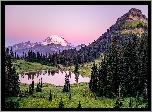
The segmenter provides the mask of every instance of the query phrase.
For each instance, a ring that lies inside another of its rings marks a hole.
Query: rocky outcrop
[[[148,23],[148,18],[146,18],[146,16],[142,14],[141,10],[133,8],[131,8],[128,13],[124,14],[124,15],[117,19],[116,23],[120,23],[121,22],[122,23],[126,21],[128,21],[139,20],[143,22]]]

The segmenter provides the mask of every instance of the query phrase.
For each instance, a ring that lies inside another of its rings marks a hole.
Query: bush
[[[8,100],[5,100],[5,108],[18,108],[19,106],[19,99],[18,98],[16,99],[9,98]]]
[[[40,84],[38,83],[37,85],[36,92],[42,92],[42,89]]]
[[[33,92],[32,85],[30,83],[29,89],[29,93],[30,95],[33,94],[34,90]]]

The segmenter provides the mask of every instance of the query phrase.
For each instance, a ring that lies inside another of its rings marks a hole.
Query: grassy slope
[[[63,87],[56,87],[55,85],[49,84],[44,83],[43,85],[42,92],[34,92],[34,96],[35,95],[37,96],[35,98],[31,96],[26,98],[27,97],[21,98],[21,100],[19,102],[19,108],[58,108],[59,102],[61,97],[64,103],[64,107],[67,108],[75,108],[78,106],[78,102],[81,101],[81,104],[82,108],[113,108],[115,103],[116,99],[112,99],[101,97],[96,97],[96,100],[92,92],[91,93],[88,89],[88,83],[86,83],[82,82],[84,83],[75,84],[71,84],[71,91],[66,93],[63,93],[62,91]],[[129,105],[129,98],[124,98],[123,107],[128,107]],[[22,85],[20,85],[21,91],[28,89],[29,85],[20,84]],[[53,98],[52,102],[48,102],[50,91],[51,88]],[[87,96],[83,97],[84,90],[87,90],[86,95]],[[70,92],[72,96],[71,99],[72,100],[69,100],[69,96]],[[132,99],[134,100],[133,102],[134,108],[136,103],[134,98]],[[138,107],[142,106],[145,106],[145,104],[143,104]],[[44,96],[44,98],[40,97],[43,96]],[[92,97],[91,95],[92,93]],[[54,97],[55,95],[55,99]],[[36,88],[36,85],[35,86]]]
[[[123,26],[130,26],[135,27],[140,23],[144,26],[148,27],[148,23],[143,22],[139,20],[135,20],[133,21],[126,21]]]
[[[39,63],[33,62],[35,63],[27,62],[24,60],[18,60],[14,62],[13,63],[14,67],[15,66],[17,72],[19,73],[26,72],[30,72],[28,71],[32,72],[30,71],[42,70],[46,70],[50,68],[51,69],[55,68],[55,67],[43,65]]]
[[[83,65],[79,65],[79,71],[78,69],[79,73],[80,74],[82,74],[80,75],[91,77],[91,68],[93,64],[93,62],[88,62],[90,63],[86,63],[82,66]],[[64,69],[69,71],[74,72],[75,67],[73,66],[68,66],[70,67],[65,67]],[[102,60],[102,58],[99,58],[95,60],[95,62],[97,65],[98,67],[99,65],[99,64]]]
[[[148,23],[143,22],[139,20],[135,20],[133,21],[127,21],[121,26],[124,27],[129,26],[136,27],[140,22],[144,27],[145,25],[148,29]],[[132,29],[134,30],[129,30],[127,33],[131,32],[136,34],[140,32],[136,29]],[[126,32],[122,30],[122,31],[119,32],[122,34],[126,33]]]

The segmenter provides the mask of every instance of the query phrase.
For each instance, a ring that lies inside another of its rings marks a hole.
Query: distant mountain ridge
[[[20,56],[24,53],[22,52],[26,53],[30,50],[31,50],[36,53],[36,52],[45,53],[43,54],[48,53],[53,53],[69,49],[74,49],[75,47],[78,51],[81,47],[82,46],[86,45],[85,44],[79,45],[74,47],[71,43],[69,43],[62,37],[60,37],[56,35],[51,35],[53,36],[48,37],[44,40],[41,42],[31,43],[30,41],[26,42],[19,43],[12,46],[7,46],[9,47],[5,47],[5,49],[7,48],[11,49],[11,47],[12,47],[12,50],[18,54]]]

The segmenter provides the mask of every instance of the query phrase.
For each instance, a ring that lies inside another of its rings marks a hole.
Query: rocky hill
[[[121,42],[126,39],[120,37],[124,34],[134,33],[133,34],[141,36],[144,33],[148,33],[148,18],[146,18],[146,16],[142,14],[142,13],[139,9],[131,8],[128,12],[119,18],[117,20],[115,24],[113,25],[108,29],[107,28],[107,32],[106,32],[95,41],[91,43],[88,47],[90,46],[91,47],[96,46],[94,45],[98,46],[98,51],[103,52],[105,52],[105,49],[110,45],[112,38],[113,35],[117,35],[119,42]]]

